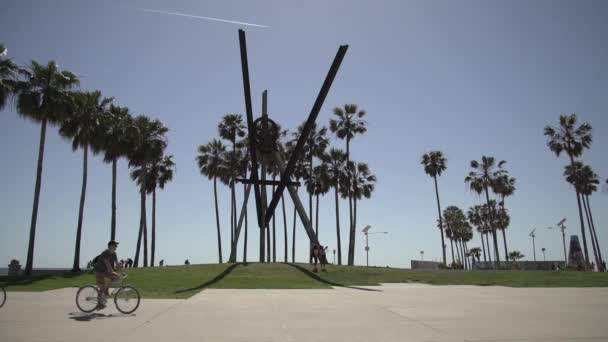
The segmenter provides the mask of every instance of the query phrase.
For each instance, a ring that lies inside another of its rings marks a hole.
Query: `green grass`
[[[328,266],[328,272],[311,273],[309,264],[260,264],[254,263],[249,265],[235,264],[214,264],[138,269],[130,269],[127,283],[138,288],[144,298],[187,298],[206,288],[237,289],[320,289],[332,286],[368,286],[383,283],[416,282],[438,285],[495,285],[515,287],[608,287],[608,273],[566,272],[500,271],[439,271],[365,267]],[[94,283],[94,273],[67,274],[37,276],[33,277],[0,277],[0,285],[6,286],[7,291],[43,291],[67,287],[76,287],[86,284]]]

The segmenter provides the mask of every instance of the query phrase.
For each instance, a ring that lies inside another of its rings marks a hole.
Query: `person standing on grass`
[[[326,272],[326,267],[325,269],[327,259],[326,258],[326,252],[328,247],[319,246],[319,260],[321,267],[321,271]]]
[[[317,264],[319,260],[319,247],[317,244],[313,244],[312,253],[312,257],[314,265],[313,268],[313,272],[318,272],[317,265]]]
[[[164,263],[164,259],[162,260],[160,260],[159,265],[161,267],[163,267]]]
[[[109,297],[109,285],[106,280],[112,281],[117,279],[121,276],[117,273],[116,274],[114,267],[120,268],[117,258],[116,251],[118,244],[119,243],[113,240],[108,242],[107,249],[94,259],[94,268],[96,276],[96,282],[98,290],[98,303],[95,310],[101,310],[105,308],[106,298]]]

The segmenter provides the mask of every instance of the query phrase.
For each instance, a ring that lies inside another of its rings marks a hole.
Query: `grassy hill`
[[[248,265],[238,264],[216,264],[130,269],[126,283],[138,287],[143,297],[150,298],[187,298],[205,288],[258,289],[320,289],[335,286],[368,286],[383,283],[416,282],[438,285],[496,285],[516,287],[608,287],[608,273],[566,272],[500,271],[436,271],[365,267],[329,266],[327,272],[312,273],[308,264],[263,264],[253,263]],[[94,273],[74,273],[30,277],[0,277],[0,285],[6,286],[6,291],[43,291],[67,287],[76,287],[94,282]]]

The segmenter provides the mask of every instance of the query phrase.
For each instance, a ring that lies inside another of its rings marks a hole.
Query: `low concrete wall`
[[[411,269],[439,269],[440,262],[426,261],[415,260],[411,260]]]
[[[563,268],[565,262],[561,261],[527,261],[507,262],[501,261],[499,265],[498,269],[505,270],[515,269],[524,270],[541,270],[546,271],[557,270],[557,268]],[[496,269],[496,264],[493,262],[480,262],[474,261],[472,265],[474,270],[489,270]]]

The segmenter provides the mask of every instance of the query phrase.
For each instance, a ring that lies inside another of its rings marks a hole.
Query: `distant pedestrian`
[[[162,261],[161,259],[159,263],[160,267],[163,267],[164,263],[164,259]]]
[[[186,266],[190,265],[190,263],[188,259],[185,260],[185,264]]]
[[[128,268],[132,268],[133,264],[133,260],[130,258],[128,258],[126,263],[127,267]]]
[[[326,268],[325,268],[327,260],[326,257],[326,252],[328,247],[319,246],[319,260],[321,267],[321,271],[326,272]]]
[[[313,272],[318,272],[317,265],[319,258],[320,250],[319,252],[320,247],[316,244],[313,244],[312,253],[312,259],[314,264],[313,268]]]
[[[604,260],[603,259],[602,264],[604,272],[607,272],[608,270],[606,268],[606,261]]]

